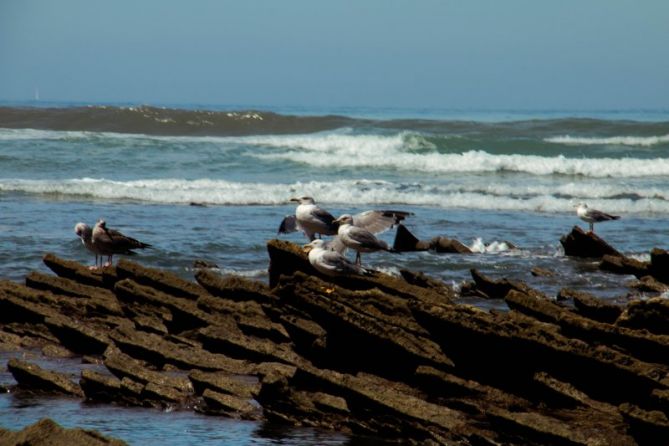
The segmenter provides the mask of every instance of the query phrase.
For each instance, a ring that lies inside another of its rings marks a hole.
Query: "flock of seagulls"
[[[376,237],[377,234],[392,228],[414,213],[394,210],[369,210],[354,215],[344,214],[337,218],[316,204],[311,196],[290,199],[298,204],[294,215],[287,215],[280,224],[278,234],[302,231],[310,242],[302,247],[308,254],[309,263],[318,271],[329,276],[349,275],[353,274],[364,275],[370,272],[362,267],[361,253],[370,253],[380,251],[395,252],[386,242]],[[93,228],[82,222],[75,224],[75,233],[81,240],[86,249],[95,255],[95,265],[91,269],[103,268],[111,265],[114,254],[130,255],[135,254],[134,250],[150,248],[151,245],[125,235],[118,230],[107,228],[105,220],[100,219]],[[576,206],[577,217],[589,224],[590,233],[594,233],[594,223],[616,220],[621,217],[590,208],[583,202]],[[344,255],[349,248],[356,252],[355,262],[351,261]],[[323,240],[321,236],[334,236],[329,240]],[[103,263],[106,256],[108,261]]]

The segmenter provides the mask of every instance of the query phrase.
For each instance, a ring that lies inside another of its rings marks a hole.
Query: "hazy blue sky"
[[[31,100],[37,86],[42,100],[101,102],[335,106],[382,106],[479,109],[602,109],[669,108],[669,0],[340,0],[330,1],[308,0],[194,0],[177,2],[165,0],[0,0],[0,100]]]

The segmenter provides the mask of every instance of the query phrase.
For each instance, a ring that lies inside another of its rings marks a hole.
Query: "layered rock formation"
[[[44,349],[100,363],[99,370],[84,370],[76,382],[59,373],[13,359],[8,366],[19,386],[113,404],[189,408],[211,414],[247,419],[263,419],[304,426],[313,426],[393,439],[409,444],[510,445],[612,445],[666,444],[669,433],[669,311],[664,299],[630,303],[626,308],[613,306],[588,295],[563,289],[561,304],[518,281],[489,279],[473,270],[476,290],[490,298],[506,299],[510,312],[490,312],[457,303],[451,288],[422,274],[403,270],[401,278],[377,273],[365,277],[325,278],[313,270],[299,246],[285,241],[269,241],[270,285],[200,270],[193,282],[125,260],[101,272],[90,272],[82,265],[47,255],[44,261],[57,276],[31,273],[23,284],[0,280],[0,349]]]

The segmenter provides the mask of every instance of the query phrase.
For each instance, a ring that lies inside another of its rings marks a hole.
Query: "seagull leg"
[[[355,263],[360,266],[361,264],[361,255],[359,251],[356,251],[356,256]]]
[[[592,222],[589,223],[590,227],[590,233],[594,233],[594,223]]]

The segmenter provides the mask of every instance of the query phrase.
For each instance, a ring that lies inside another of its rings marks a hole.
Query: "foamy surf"
[[[544,139],[544,141],[557,144],[574,145],[614,145],[649,147],[656,145],[669,143],[669,134],[658,136],[623,136],[601,137],[580,137],[567,135],[548,138]]]
[[[278,183],[242,182],[208,179],[189,180],[181,179],[151,179],[123,181],[89,178],[56,180],[0,179],[0,192],[38,195],[48,199],[127,201],[167,204],[242,205],[286,205],[291,197],[309,195],[326,205],[346,206],[352,203],[362,206],[400,205],[487,210],[526,211],[559,213],[563,212],[574,213],[574,203],[585,201],[591,205],[615,213],[651,213],[669,214],[669,193],[659,189],[634,189],[626,185],[588,183],[557,186],[547,185],[531,185],[515,186],[503,183],[492,183],[487,185],[450,183],[442,184],[390,182],[381,180],[351,180]]]

